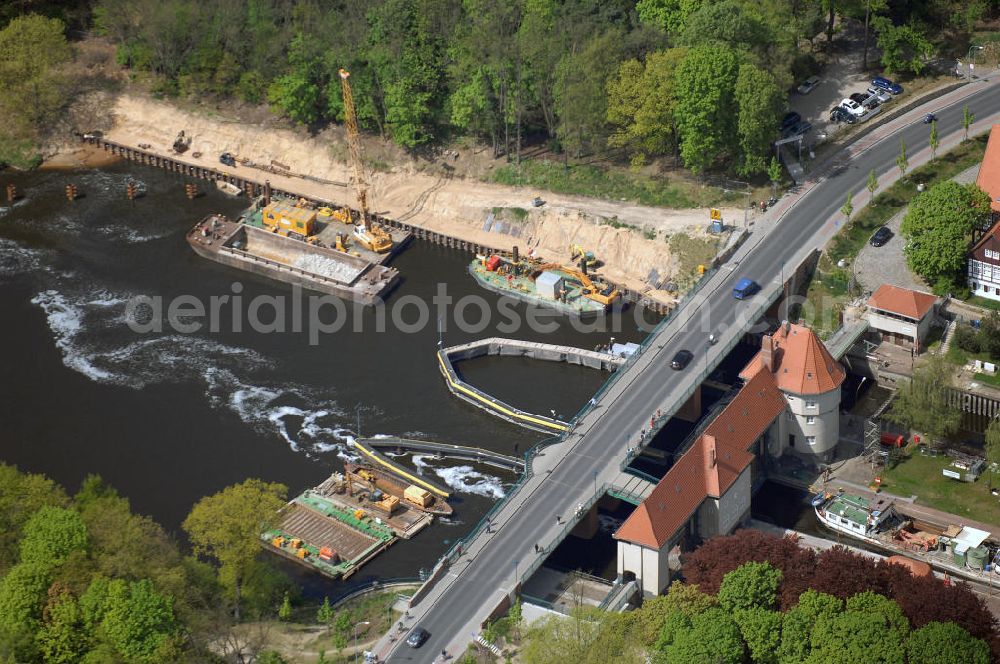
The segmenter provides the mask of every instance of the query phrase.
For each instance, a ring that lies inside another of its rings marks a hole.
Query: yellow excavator
[[[532,279],[536,278],[538,274],[547,270],[554,270],[563,273],[580,282],[582,289],[582,294],[586,297],[605,306],[609,306],[620,297],[620,293],[613,285],[601,283],[597,284],[586,274],[579,270],[554,263],[547,263],[539,266],[533,270]]]
[[[569,247],[572,261],[577,263],[581,260],[585,260],[588,267],[596,267],[598,263],[598,260],[593,252],[585,249],[581,246],[577,244],[571,244]]]
[[[355,183],[361,220],[354,230],[354,239],[360,244],[370,250],[379,253],[388,252],[392,247],[392,238],[388,232],[372,221],[368,207],[368,186],[365,178],[356,113],[349,81],[350,72],[340,68],[339,73],[341,78],[347,135],[349,150],[355,177]]]

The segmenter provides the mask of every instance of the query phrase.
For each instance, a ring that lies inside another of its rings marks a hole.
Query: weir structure
[[[454,458],[473,461],[518,472],[523,471],[525,463],[523,458],[508,455],[481,448],[429,441],[408,439],[392,436],[374,438],[362,438],[358,441],[369,449],[373,448],[391,450],[399,452],[426,452],[442,458]]]
[[[450,391],[460,398],[498,417],[527,428],[544,433],[558,433],[567,431],[571,424],[556,418],[527,412],[500,400],[465,382],[454,367],[455,362],[487,356],[526,357],[539,360],[563,362],[611,372],[625,363],[625,358],[608,353],[558,345],[496,337],[491,337],[482,340],[440,349],[437,353],[440,370]]]

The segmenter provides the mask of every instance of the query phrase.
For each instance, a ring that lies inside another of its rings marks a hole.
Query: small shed
[[[535,284],[538,294],[544,297],[555,300],[559,299],[560,295],[564,289],[564,278],[560,274],[550,271],[545,271],[537,277]]]

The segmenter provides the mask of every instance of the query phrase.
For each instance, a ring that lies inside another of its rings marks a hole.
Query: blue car
[[[879,89],[884,90],[894,95],[902,94],[903,88],[889,79],[882,77],[877,77],[872,80],[872,86]]]
[[[742,300],[752,296],[754,294],[759,290],[759,285],[754,281],[748,278],[742,278],[735,286],[733,292],[733,296],[735,299]]]

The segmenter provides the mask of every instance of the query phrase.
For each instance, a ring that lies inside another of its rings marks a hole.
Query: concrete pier
[[[607,371],[613,371],[622,365],[626,358],[603,352],[582,349],[566,346],[494,337],[480,340],[443,349],[451,363],[486,356],[526,357],[538,360],[561,362]]]
[[[441,349],[438,353],[439,367],[450,391],[460,398],[501,418],[524,427],[545,433],[559,433],[567,431],[570,426],[567,422],[554,418],[526,412],[502,401],[463,381],[454,367],[454,362],[492,355],[499,356],[527,357],[540,360],[565,362],[602,370],[614,370],[624,364],[625,358],[606,353],[563,346],[495,337]]]

